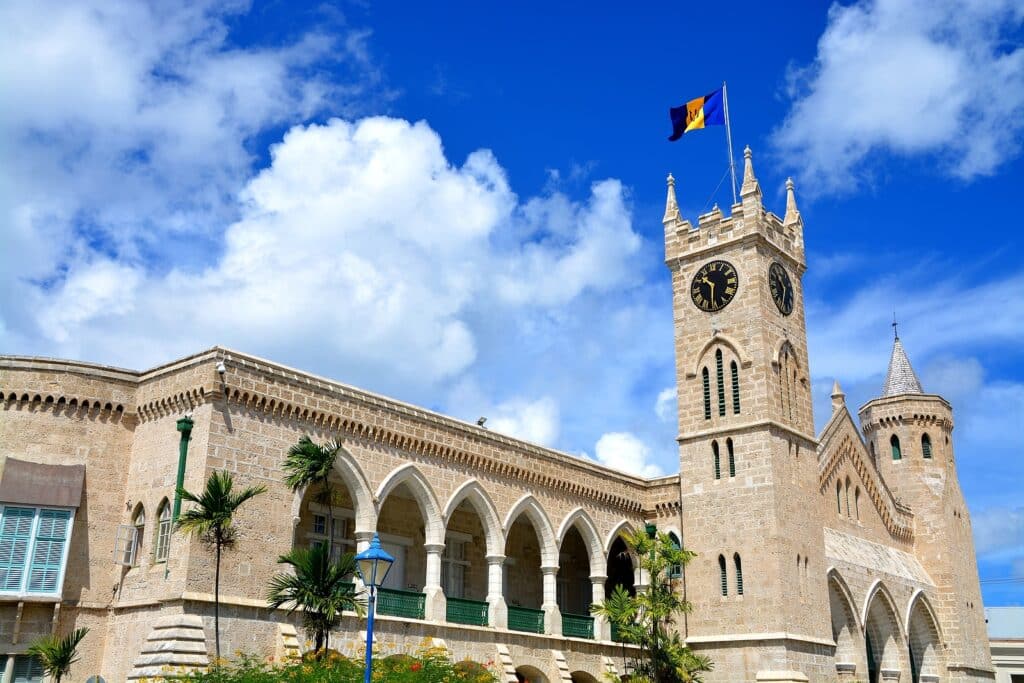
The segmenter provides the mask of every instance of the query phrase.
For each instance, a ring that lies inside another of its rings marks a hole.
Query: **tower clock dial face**
[[[691,297],[695,305],[700,309],[707,312],[718,312],[731,302],[738,290],[738,275],[732,264],[722,260],[716,260],[707,263],[698,270],[691,283]]]
[[[792,313],[794,301],[794,290],[791,279],[783,266],[777,262],[773,262],[770,266],[768,272],[768,283],[772,298],[780,312],[786,317]]]

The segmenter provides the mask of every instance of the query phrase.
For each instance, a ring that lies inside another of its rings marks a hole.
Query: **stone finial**
[[[834,383],[831,395],[833,413],[842,409],[845,405],[845,394],[841,389],[838,380],[834,380]]]
[[[752,161],[752,152],[748,144],[744,150],[744,168],[743,179],[741,189],[741,196],[745,197],[755,193],[760,198],[761,190],[758,181],[754,173]]]
[[[783,222],[784,225],[793,225],[801,222],[801,218],[799,210],[796,203],[793,178],[787,178],[786,185],[786,210]]]
[[[667,190],[666,207],[663,222],[678,219],[679,215],[679,211],[675,191],[675,179],[670,172],[667,177]]]

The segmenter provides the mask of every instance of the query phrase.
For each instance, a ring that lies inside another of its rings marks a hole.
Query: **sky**
[[[677,472],[671,289],[661,240],[666,174],[674,173],[681,211],[689,220],[730,198],[724,130],[711,127],[670,144],[668,109],[727,83],[736,157],[749,144],[768,209],[783,212],[785,178],[793,177],[805,226],[808,270],[804,280],[816,424],[828,420],[831,383],[838,378],[853,410],[879,393],[892,345],[892,317],[926,391],[943,395],[954,404],[956,463],[972,517],[986,605],[1024,604],[1024,558],[1024,241],[1019,196],[1024,173],[1024,0],[886,0],[842,2],[648,4],[527,3],[60,2],[12,0],[0,5],[3,40],[0,78],[0,353],[72,358],[141,369],[221,344],[469,420],[487,415],[490,428],[647,476]]]

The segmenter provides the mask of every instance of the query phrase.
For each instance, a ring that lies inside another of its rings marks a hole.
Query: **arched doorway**
[[[839,574],[833,570],[828,573],[829,600],[833,640],[837,643],[834,659],[837,671],[862,679],[869,668],[864,656],[865,648],[848,587]]]
[[[923,593],[919,593],[913,598],[908,620],[908,644],[911,673],[911,683],[920,683],[923,675],[939,676],[943,669],[941,639],[936,621],[927,599]]]
[[[865,619],[865,646],[869,683],[880,683],[883,671],[901,672],[906,668],[902,644],[902,637],[898,619],[894,604],[887,590],[879,584],[870,594],[869,603]]]

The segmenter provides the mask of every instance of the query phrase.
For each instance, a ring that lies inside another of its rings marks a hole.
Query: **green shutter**
[[[892,456],[892,460],[901,460],[902,457],[900,443],[898,438],[895,434],[892,435],[890,440]]]
[[[703,384],[704,414],[704,419],[711,419],[711,414],[710,383],[709,378],[709,372],[707,367],[704,367],[702,372]]]
[[[924,459],[932,459],[932,454],[931,443],[930,438],[928,434],[924,434],[922,437],[922,451]]]
[[[716,350],[716,372],[719,416],[726,416],[725,394],[723,364],[723,358],[721,350]]]
[[[739,554],[734,554],[734,560],[736,575],[736,586],[738,595],[743,595],[743,582],[741,560]]]
[[[726,441],[727,447],[728,456],[729,474],[730,478],[735,477],[736,473],[734,453],[733,444],[731,438]]]
[[[33,593],[55,593],[59,586],[70,519],[70,512],[65,510],[55,510],[41,509],[39,513],[39,520],[26,590]]]
[[[720,457],[719,448],[717,442],[713,440],[712,445],[713,456],[714,472],[714,478],[717,480],[721,478],[720,461]]]
[[[734,360],[731,364],[732,393],[733,401],[733,414],[740,414],[740,393],[738,373],[738,368],[736,363]]]
[[[32,526],[35,515],[35,508],[6,507],[3,511],[2,521],[0,521],[0,591],[20,591],[30,543]]]

